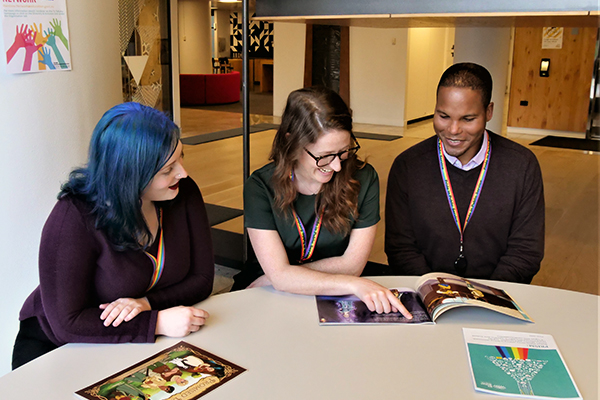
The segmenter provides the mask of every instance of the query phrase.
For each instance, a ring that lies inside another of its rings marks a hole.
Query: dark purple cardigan
[[[209,225],[203,199],[197,186],[191,178],[180,180],[179,193],[174,200],[162,203],[165,252],[165,263],[163,273],[155,287],[146,293],[153,271],[153,265],[150,259],[144,252],[131,250],[119,251],[114,250],[104,233],[94,228],[95,218],[89,213],[90,205],[71,195],[58,201],[45,224],[42,234],[39,256],[40,284],[26,300],[20,313],[20,320],[36,316],[46,335],[57,345],[74,342],[87,343],[154,342],[158,311],[178,305],[192,306],[210,295],[214,277],[214,263]],[[139,298],[148,297],[152,310],[141,313],[132,320],[117,327],[105,327],[101,321],[99,305],[124,297]],[[157,239],[148,252],[156,256],[158,245]]]
[[[544,208],[543,185],[540,167],[534,154],[525,147],[488,131],[491,138],[491,155],[489,167],[478,203],[464,234],[465,253],[468,263],[466,277],[500,280],[529,283],[539,269],[544,252]],[[430,272],[445,272],[457,274],[453,264],[459,254],[460,236],[451,213],[440,171],[437,153],[437,138],[434,136],[410,148],[397,157],[390,171],[386,199],[386,221],[385,248],[390,266],[400,275],[420,275]],[[465,172],[446,162],[462,224],[482,166]]]

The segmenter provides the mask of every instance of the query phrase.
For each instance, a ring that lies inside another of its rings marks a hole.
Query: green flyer
[[[473,382],[477,391],[518,397],[538,399],[582,399],[581,395],[551,335],[528,333],[462,328],[468,354]]]

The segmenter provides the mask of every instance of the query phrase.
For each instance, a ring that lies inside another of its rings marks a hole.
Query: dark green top
[[[250,228],[269,230],[277,230],[286,250],[290,264],[298,264],[301,256],[301,240],[292,215],[284,216],[275,209],[274,200],[274,192],[271,180],[274,169],[274,164],[270,163],[254,172],[244,186],[245,227]],[[355,177],[361,184],[358,200],[358,218],[352,221],[352,229],[369,227],[374,225],[380,220],[379,209],[379,182],[377,173],[371,165],[366,164],[364,168],[356,172]],[[311,261],[343,255],[349,243],[349,235],[334,234],[322,226]],[[315,202],[318,195],[306,195],[298,194],[294,207],[305,227],[307,236],[310,237],[315,219]]]

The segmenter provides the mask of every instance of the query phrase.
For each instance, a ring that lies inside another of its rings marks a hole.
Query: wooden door
[[[597,27],[579,28],[564,27],[562,49],[542,49],[542,27],[534,28],[516,28],[515,33],[513,62],[509,105],[508,126],[577,132],[585,132],[587,121],[595,46],[597,38]],[[550,59],[549,77],[540,77],[540,65],[543,58]]]

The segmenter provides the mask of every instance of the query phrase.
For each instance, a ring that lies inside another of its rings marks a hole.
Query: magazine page
[[[105,379],[76,392],[81,398],[94,400],[99,399],[180,400],[193,400],[198,398],[245,371],[245,369],[183,341]]]
[[[468,355],[472,378],[475,390],[494,394],[535,399],[583,399],[566,365],[552,336],[542,334],[462,328]]]
[[[418,295],[413,289],[407,288],[396,288],[390,289],[401,301],[406,308],[413,316],[413,320],[408,320],[399,312],[384,314],[369,311],[366,305],[358,298],[352,295],[342,296],[316,296],[316,301],[319,319],[319,324],[323,325],[336,324],[401,324],[415,324],[432,323],[431,319],[427,313]]]
[[[534,322],[507,292],[501,289],[494,288],[469,279],[446,273],[430,273],[422,276],[417,282],[417,290],[428,312],[434,321],[444,312],[455,307],[470,305],[490,309],[529,322]]]

